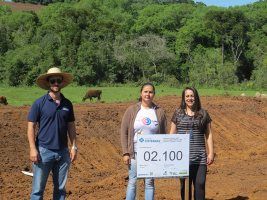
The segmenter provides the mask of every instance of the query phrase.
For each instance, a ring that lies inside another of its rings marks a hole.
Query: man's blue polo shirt
[[[36,140],[36,145],[41,146],[45,148],[55,150],[59,150],[68,147],[68,133],[67,135],[68,127],[68,122],[72,122],[75,120],[74,116],[73,107],[72,103],[61,94],[61,101],[59,106],[55,103],[49,94],[47,94],[36,100],[33,104],[30,110],[28,117],[28,121],[33,122],[38,122],[39,126],[38,134]]]

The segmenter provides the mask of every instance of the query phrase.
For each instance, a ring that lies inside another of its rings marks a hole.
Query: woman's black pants
[[[206,175],[207,167],[208,166],[204,165],[191,164],[190,166],[189,185],[189,199],[191,200],[192,198],[192,182],[194,186],[194,200],[205,200],[205,189]],[[185,198],[185,179],[181,178],[180,180],[181,186],[181,196],[182,200],[186,199]]]

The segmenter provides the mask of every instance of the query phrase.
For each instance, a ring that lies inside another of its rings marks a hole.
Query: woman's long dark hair
[[[145,86],[151,86],[153,89],[154,95],[156,93],[155,88],[155,87],[152,83],[148,82],[144,83],[141,87],[140,92],[141,94],[143,89]],[[138,100],[139,100],[139,103],[142,99],[140,96]]]
[[[194,112],[198,112],[201,108],[201,104],[198,92],[194,87],[187,87],[183,90],[182,95],[182,100],[180,105],[180,109],[183,110],[187,109],[186,108],[185,97],[185,92],[186,90],[190,90],[193,91],[194,95],[194,103],[192,109]]]

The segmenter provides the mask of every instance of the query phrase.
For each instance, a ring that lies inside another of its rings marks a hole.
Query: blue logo
[[[140,138],[139,141],[142,142],[145,140],[142,138]]]

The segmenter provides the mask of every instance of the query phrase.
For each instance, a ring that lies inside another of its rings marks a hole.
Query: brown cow
[[[82,101],[84,101],[88,98],[89,98],[91,102],[92,98],[97,98],[99,101],[101,98],[102,90],[88,90],[84,97],[83,97]]]
[[[0,104],[8,105],[6,104],[8,104],[7,100],[5,96],[0,96]]]

